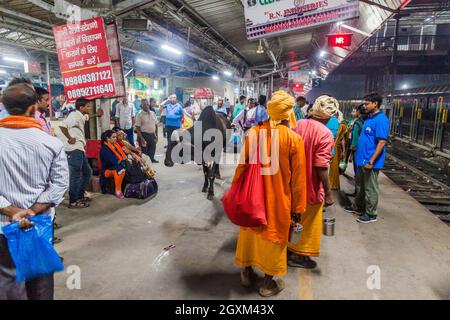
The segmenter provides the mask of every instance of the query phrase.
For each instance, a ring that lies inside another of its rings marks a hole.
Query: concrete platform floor
[[[239,281],[239,270],[233,263],[238,228],[229,222],[221,207],[220,198],[234,171],[233,166],[221,168],[224,181],[216,183],[216,200],[209,202],[201,191],[203,176],[201,167],[194,165],[178,165],[167,169],[162,163],[163,146],[161,141],[157,153],[161,162],[155,165],[160,192],[154,199],[147,201],[129,199],[119,200],[109,195],[96,195],[89,209],[71,210],[63,204],[57,211],[57,220],[63,227],[55,231],[56,235],[63,238],[63,242],[55,246],[64,259],[66,270],[73,272],[71,266],[78,266],[81,273],[81,289],[69,289],[67,283],[72,281],[70,273],[62,272],[55,275],[55,299],[263,299],[255,292],[242,288]],[[286,289],[274,299],[450,299],[450,228],[384,176],[380,174],[381,198],[378,223],[365,225],[357,223],[353,215],[343,211],[342,206],[347,199],[341,196],[340,203],[327,210],[326,214],[336,216],[336,236],[323,238],[321,256],[316,259],[319,267],[312,271],[290,268],[285,278]],[[341,178],[344,191],[350,192],[352,188],[347,178]],[[372,288],[379,283],[374,278],[379,272],[380,288]],[[177,246],[167,252],[162,249],[172,244]]]

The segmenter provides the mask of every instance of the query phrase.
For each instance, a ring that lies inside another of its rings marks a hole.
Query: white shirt
[[[126,130],[131,129],[133,125],[132,120],[133,117],[135,117],[135,108],[133,103],[129,102],[125,105],[124,103],[118,103],[116,106],[116,113],[115,117],[119,119],[119,125],[121,129]]]
[[[68,129],[70,136],[76,139],[75,144],[69,144],[67,139],[64,134],[60,137],[64,143],[65,151],[70,152],[76,150],[80,150],[85,152],[86,143],[84,125],[85,127],[86,117],[81,112],[77,110],[78,111],[71,112],[66,119],[62,122],[60,126]]]
[[[157,128],[157,125],[158,121],[155,113],[151,110],[147,112],[143,110],[142,110],[136,118],[136,127],[140,127],[141,131],[141,132],[145,133],[154,134]]]
[[[29,208],[36,203],[50,203],[57,207],[63,201],[65,192],[69,184],[69,172],[67,160],[63,145],[57,138],[50,136],[43,131],[35,128],[21,129],[13,129],[0,127],[0,135],[1,139],[0,148],[0,209],[12,205],[24,209]],[[8,224],[10,218],[6,215],[0,214],[0,234],[2,233],[1,227]],[[44,214],[54,215],[54,207]]]

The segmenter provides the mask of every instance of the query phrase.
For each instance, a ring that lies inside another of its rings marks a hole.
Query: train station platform
[[[176,165],[169,169],[162,164],[162,141],[156,154],[161,163],[154,165],[160,190],[158,195],[149,202],[129,199],[119,200],[110,195],[95,195],[90,208],[70,210],[64,204],[57,209],[57,222],[63,226],[55,234],[64,240],[55,247],[63,258],[67,270],[74,270],[72,266],[78,266],[81,273],[81,289],[68,289],[71,274],[62,272],[55,275],[55,299],[262,299],[257,293],[240,287],[239,270],[233,263],[238,227],[230,222],[223,211],[220,198],[235,172],[232,166],[222,168],[223,179],[216,182],[216,199],[209,202],[201,191],[203,176],[201,167],[194,165]],[[342,210],[348,199],[336,195],[340,200],[324,214],[336,217],[335,237],[322,237],[322,255],[316,259],[318,266],[315,270],[288,268],[288,274],[284,279],[287,287],[281,294],[270,299],[450,299],[450,228],[381,173],[379,180],[381,193],[378,222],[366,225],[357,223],[354,216]],[[353,188],[349,179],[342,177],[342,192],[351,192]],[[176,245],[171,250],[163,250],[170,245]]]

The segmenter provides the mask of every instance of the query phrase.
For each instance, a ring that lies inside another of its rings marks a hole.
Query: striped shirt
[[[21,129],[0,128],[0,209],[12,205],[22,209],[29,208],[36,203],[52,203],[55,207],[62,202],[69,183],[69,172],[67,159],[62,142],[56,138],[49,135],[43,131],[35,128]],[[1,228],[9,222],[10,216],[0,214],[0,234],[2,234]],[[54,215],[54,208],[51,208],[46,214]]]

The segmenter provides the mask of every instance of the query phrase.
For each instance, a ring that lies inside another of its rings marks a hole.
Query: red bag
[[[246,166],[240,177],[232,184],[230,188],[221,199],[226,213],[231,222],[239,226],[246,227],[255,227],[267,225],[265,205],[265,198],[263,177],[261,174],[261,166],[259,158],[259,143],[258,141],[257,159],[256,163],[251,163],[244,165]]]

